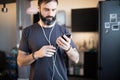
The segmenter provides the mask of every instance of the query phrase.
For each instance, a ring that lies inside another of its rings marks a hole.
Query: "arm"
[[[50,45],[46,45],[44,46],[37,51],[33,53],[29,54],[26,53],[26,52],[19,50],[18,53],[17,62],[19,66],[26,66],[32,64],[36,59],[44,57],[52,57],[56,51],[56,48]]]
[[[68,38],[65,34],[64,37],[63,35],[64,39],[62,37],[58,37],[56,41],[56,42],[60,48],[61,47],[64,51],[65,50],[66,53],[70,59],[76,63],[78,63],[79,59],[79,54],[76,48],[72,48],[71,44],[70,46],[71,40],[71,38]]]
[[[18,53],[17,62],[19,66],[25,66],[29,65],[35,61],[35,59],[33,59],[32,54],[27,54],[26,52],[19,50]]]
[[[68,55],[69,59],[70,59],[76,63],[78,63],[79,59],[79,54],[76,48],[72,48],[72,47],[69,49],[70,50],[65,53]]]

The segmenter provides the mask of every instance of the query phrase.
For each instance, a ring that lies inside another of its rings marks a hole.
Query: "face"
[[[57,9],[56,11],[57,7],[57,2],[53,1],[52,1],[48,3],[47,4],[43,3],[39,6],[40,16],[41,20],[45,23],[43,24],[50,25],[55,21],[56,17],[55,18],[56,14]]]

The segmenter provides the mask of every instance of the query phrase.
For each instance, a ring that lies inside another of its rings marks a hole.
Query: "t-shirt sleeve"
[[[30,52],[28,44],[28,35],[29,33],[27,29],[24,29],[22,33],[22,36],[20,42],[19,50],[21,50],[25,52]]]

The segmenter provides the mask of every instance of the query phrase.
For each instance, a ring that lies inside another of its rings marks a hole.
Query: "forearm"
[[[28,54],[28,55],[24,52],[19,50],[18,53],[17,62],[19,66],[25,66],[29,65],[35,61],[35,59],[33,59],[32,54]]]
[[[71,42],[71,38],[69,38],[65,35],[63,35],[64,38],[61,37],[61,36],[57,38],[56,42],[58,46],[64,50],[65,50],[66,53],[70,59],[76,63],[78,63],[79,59],[79,54],[77,50],[74,48],[74,50],[70,44]]]
[[[75,49],[77,48],[73,48],[71,47],[69,51],[66,52],[69,58],[76,63],[78,63],[79,59],[79,54],[77,50]]]

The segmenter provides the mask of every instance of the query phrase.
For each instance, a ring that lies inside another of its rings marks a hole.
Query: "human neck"
[[[56,20],[53,24],[49,25],[44,24],[42,20],[39,20],[38,24],[42,27],[49,28],[54,26],[56,22]]]

